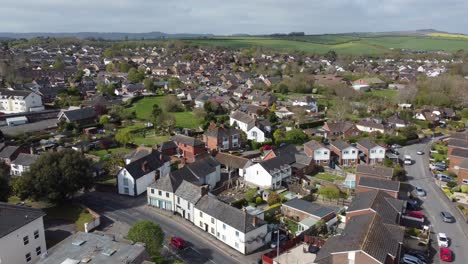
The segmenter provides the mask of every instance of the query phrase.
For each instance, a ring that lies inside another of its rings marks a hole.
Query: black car
[[[455,222],[455,218],[454,217],[451,213],[447,212],[444,212],[444,211],[440,213],[441,217],[444,222],[451,223]]]
[[[309,253],[313,253],[315,254],[319,251],[319,247],[318,247],[314,245],[309,245],[308,250]]]
[[[415,251],[417,250],[413,251],[411,251],[407,253],[415,257],[424,262],[427,262],[428,261],[428,257],[425,253],[421,251]]]

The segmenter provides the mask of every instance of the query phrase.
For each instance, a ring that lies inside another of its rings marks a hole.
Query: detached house
[[[244,179],[247,183],[260,187],[264,189],[276,189],[280,188],[284,180],[286,180],[290,178],[292,174],[292,169],[290,165],[295,161],[295,156],[285,155],[277,157],[258,163],[246,168],[245,172]]]
[[[355,147],[339,139],[334,141],[330,142],[330,148],[333,154],[332,160],[337,164],[340,165],[349,166],[353,166],[358,164],[358,156],[359,150]]]
[[[117,173],[117,181],[118,193],[121,194],[131,196],[137,196],[146,191],[147,187],[153,183],[159,178],[170,173],[170,158],[155,150],[154,149],[151,153],[142,157],[135,157],[135,159],[126,159],[126,165]]]
[[[212,151],[219,151],[236,149],[240,148],[241,144],[241,132],[234,128],[214,127],[216,128],[209,129],[203,136],[203,140],[208,149]]]
[[[386,150],[385,148],[377,144],[368,138],[364,138],[357,142],[357,148],[362,152],[364,161],[368,164],[371,164],[382,163],[385,158]]]
[[[79,126],[83,126],[96,123],[97,116],[95,110],[91,107],[86,107],[84,108],[73,109],[65,110],[61,111],[58,116],[58,122],[75,123]]]
[[[266,138],[265,137],[265,133],[257,126],[256,125],[256,120],[247,114],[239,111],[234,111],[230,116],[230,126],[239,128],[241,130],[247,134],[247,139],[255,141],[260,143],[265,142]]]
[[[345,139],[347,138],[359,136],[360,132],[358,128],[352,123],[350,122],[344,121],[342,122],[326,122],[323,127],[323,129],[325,132],[325,137],[328,138],[340,138]]]
[[[325,166],[329,164],[330,162],[330,153],[331,151],[327,148],[326,148],[324,144],[316,141],[312,140],[304,144],[304,152],[315,161],[316,164],[319,165]]]
[[[205,143],[197,139],[183,135],[176,135],[171,138],[172,142],[173,140],[177,145],[179,150],[187,163],[191,163],[195,162],[197,158],[206,153]]]
[[[0,89],[0,112],[7,114],[16,113],[28,112],[41,111],[45,109],[43,105],[41,96],[31,91],[24,90],[20,90]]]
[[[10,170],[11,175],[14,176],[21,176],[23,172],[25,172],[29,170],[30,165],[34,163],[39,157],[38,155],[22,153],[19,153],[15,160],[11,163]]]
[[[361,120],[356,125],[357,129],[358,129],[363,132],[372,133],[376,132],[385,133],[385,128],[383,124],[376,123],[376,122]]]

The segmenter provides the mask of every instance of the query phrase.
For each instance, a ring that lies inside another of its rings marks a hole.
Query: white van
[[[411,165],[413,162],[412,157],[409,155],[405,155],[404,158],[404,164],[407,165]]]

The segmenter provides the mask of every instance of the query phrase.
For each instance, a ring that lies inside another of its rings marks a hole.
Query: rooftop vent
[[[86,241],[84,240],[76,240],[71,243],[76,246],[80,246],[84,244]]]
[[[115,249],[106,249],[106,250],[102,252],[102,255],[108,256],[112,256],[116,251]]]

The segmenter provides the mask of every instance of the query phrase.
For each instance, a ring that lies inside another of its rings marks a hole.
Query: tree
[[[96,87],[97,91],[102,94],[113,95],[115,91],[115,86],[111,83],[107,85],[103,84],[98,84]]]
[[[173,114],[165,113],[163,112],[159,117],[158,123],[160,124],[162,130],[163,130],[168,134],[172,131],[173,131],[176,125],[176,119],[174,115]]]
[[[128,80],[133,83],[137,83],[142,82],[145,77],[145,75],[143,71],[140,71],[135,68],[131,68],[128,73]]]
[[[159,126],[158,125],[159,119],[163,112],[161,108],[160,108],[158,104],[154,104],[152,110],[150,117],[150,119],[153,124],[155,131],[156,131]]]
[[[303,132],[303,130],[299,129],[293,129],[287,132],[286,133],[286,141],[290,143],[297,144],[301,144],[307,141],[308,139],[308,135]]]
[[[41,199],[45,198],[53,202],[62,203],[64,200],[72,198],[75,193],[81,190],[87,190],[93,186],[93,177],[90,169],[92,165],[90,161],[81,153],[70,149],[66,149],[58,152],[48,152],[43,154],[30,166],[30,170],[24,172],[20,180],[19,186],[22,186],[23,190],[18,190],[22,199],[26,198]]]
[[[326,59],[332,62],[335,62],[337,58],[337,55],[335,51],[333,50],[331,50],[327,52],[324,56]]]
[[[393,174],[393,178],[396,180],[401,181],[406,181],[406,174],[407,174],[405,170],[402,166],[398,165],[397,164],[394,168]]]
[[[102,115],[99,120],[99,123],[102,125],[108,124],[109,122],[109,116],[107,115]]]
[[[323,186],[316,192],[320,195],[325,198],[332,199],[338,199],[340,196],[340,191],[337,187],[333,186]]]
[[[169,112],[182,112],[184,111],[184,107],[182,103],[179,101],[177,97],[173,95],[168,95],[170,96],[167,96],[163,103],[163,107],[164,111]]]
[[[124,145],[124,149],[125,148],[127,147],[125,146],[133,140],[133,137],[129,130],[119,130],[115,136],[115,140]]]
[[[282,129],[278,129],[273,133],[273,137],[276,143],[278,144],[284,142],[286,137],[286,132]]]
[[[150,221],[143,221],[135,223],[128,232],[127,239],[137,242],[141,242],[146,245],[146,249],[153,259],[158,258],[161,250],[163,246],[164,237],[164,233],[159,225],[154,223]]]
[[[275,192],[271,192],[268,196],[267,202],[269,206],[276,204],[277,204],[281,202],[281,198],[279,194]]]
[[[144,89],[146,89],[148,91],[154,91],[156,89],[156,85],[154,83],[150,78],[146,78],[144,81]]]
[[[62,59],[58,57],[59,58],[56,58],[54,62],[53,67],[56,70],[63,70],[65,67],[65,65]]]

